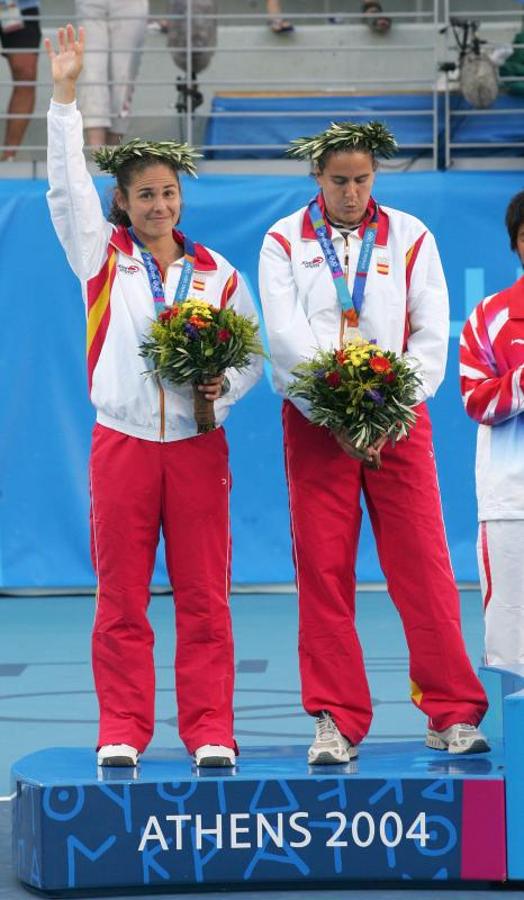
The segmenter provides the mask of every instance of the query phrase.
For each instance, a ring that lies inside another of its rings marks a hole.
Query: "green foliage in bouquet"
[[[288,388],[289,395],[307,399],[311,405],[310,418],[315,424],[325,426],[334,431],[343,431],[350,442],[358,449],[364,450],[385,434],[393,440],[406,436],[417,418],[413,411],[420,379],[404,359],[389,351],[383,351],[373,342],[357,340],[345,343],[341,350],[318,352],[313,359],[298,365],[293,372],[297,379]]]
[[[200,300],[190,298],[184,302],[165,309],[151,326],[150,334],[140,345],[140,355],[148,359],[153,365],[147,374],[155,375],[174,384],[180,384],[188,382],[201,383],[204,378],[220,375],[229,367],[243,369],[249,365],[251,354],[264,354],[258,331],[258,324],[228,307],[220,309]]]

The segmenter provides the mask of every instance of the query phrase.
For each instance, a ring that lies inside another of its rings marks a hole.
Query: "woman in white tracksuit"
[[[392,445],[383,440],[359,453],[344,437],[309,422],[307,401],[285,399],[283,416],[286,460],[299,605],[299,654],[304,708],[316,718],[316,736],[307,756],[310,764],[349,762],[370,726],[372,710],[361,647],[355,627],[355,564],[361,519],[360,498],[365,496],[388,589],[401,615],[409,647],[412,700],[430,719],[426,743],[431,747],[455,753],[486,751],[489,746],[477,728],[486,708],[486,696],[468,660],[461,633],[458,593],[453,579],[442,519],[429,416],[425,403],[436,391],[444,375],[448,335],[448,300],[445,280],[434,237],[419,219],[398,210],[380,206],[371,194],[375,173],[377,148],[391,151],[394,141],[380,123],[334,123],[325,133],[295,141],[301,155],[311,159],[320,193],[309,205],[278,221],[266,234],[260,258],[260,288],[276,388],[285,398],[294,367],[318,351],[339,348],[357,325],[364,339],[375,339],[381,348],[405,355],[421,377],[416,423],[407,439]],[[344,294],[353,298],[346,311]]]
[[[476,485],[479,522],[477,552],[485,620],[485,648],[487,665],[504,666],[524,665],[524,509],[524,276],[511,286],[482,300],[473,311],[465,325],[460,340],[460,386],[466,412],[478,423],[476,466]],[[511,246],[524,266],[524,191],[511,199],[506,214],[506,224]]]
[[[82,145],[82,120],[75,101],[75,86],[83,61],[83,36],[70,27],[58,32],[58,53],[46,39],[55,86],[49,114],[48,197],[53,223],[71,266],[81,282],[87,317],[87,359],[90,396],[97,413],[90,460],[92,557],[97,576],[97,604],[92,643],[93,668],[100,711],[98,765],[135,765],[152,737],[154,725],[155,675],[153,653],[154,634],[147,618],[151,580],[160,530],[164,533],[166,560],[176,606],[176,681],[179,735],[198,765],[234,765],[236,745],[233,733],[233,645],[229,603],[230,555],[228,447],[223,427],[198,436],[191,385],[170,386],[144,376],[145,361],[139,356],[139,346],[155,317],[155,311],[192,297],[257,318],[249,293],[235,269],[219,254],[192,240],[176,228],[182,207],[178,170],[192,171],[191,153],[183,144],[141,145],[137,155],[133,142],[101,157],[112,159],[117,180],[111,222],[105,219],[95,186],[87,170]],[[261,356],[243,371],[229,370],[198,388],[214,404],[217,424],[221,426],[231,406],[256,382],[262,371]]]

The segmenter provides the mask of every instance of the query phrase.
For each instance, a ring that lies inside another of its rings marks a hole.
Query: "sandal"
[[[274,34],[279,34],[290,33],[294,31],[294,27],[292,23],[286,19],[278,18],[274,18],[268,21],[268,26]]]
[[[383,14],[381,3],[377,0],[364,0],[362,7],[362,11],[364,15],[363,20],[374,33],[379,34],[386,34],[390,29],[392,24],[391,19]]]

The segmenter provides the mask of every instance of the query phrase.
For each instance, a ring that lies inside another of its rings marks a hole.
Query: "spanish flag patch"
[[[192,286],[195,291],[204,291],[205,289],[205,280],[199,277],[194,277],[193,279]]]
[[[385,257],[378,257],[376,264],[376,269],[378,274],[385,275],[387,276],[389,273],[389,259]]]

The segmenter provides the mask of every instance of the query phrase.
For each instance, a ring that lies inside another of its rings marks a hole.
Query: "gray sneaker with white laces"
[[[426,746],[432,749],[441,750],[445,750],[451,754],[472,754],[484,752],[488,752],[490,747],[485,737],[474,725],[463,723],[457,723],[442,731],[437,731],[432,729],[428,729],[426,739]]]
[[[316,719],[315,726],[315,739],[308,751],[308,764],[313,765],[332,765],[348,763],[352,759],[356,758],[358,754],[357,748],[345,737],[340,732],[329,712],[323,710]]]

